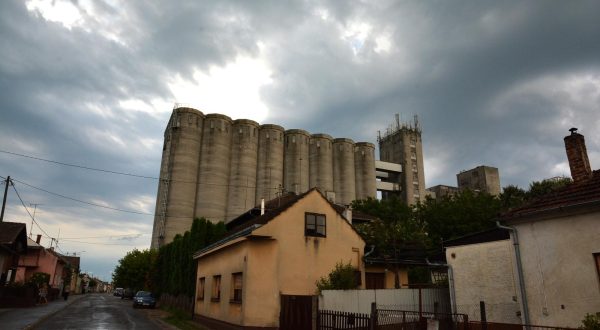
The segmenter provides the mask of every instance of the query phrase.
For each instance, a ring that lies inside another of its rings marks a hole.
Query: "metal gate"
[[[281,295],[281,304],[279,328],[282,329],[299,330],[312,329],[313,325],[313,301],[316,300],[312,296],[290,295]]]

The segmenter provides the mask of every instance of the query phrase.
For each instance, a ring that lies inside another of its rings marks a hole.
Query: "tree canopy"
[[[157,251],[148,249],[140,251],[141,250],[134,249],[126,254],[126,256],[120,259],[113,273],[113,282],[116,288],[117,287],[131,288],[135,290],[147,289],[151,286],[150,281],[150,272],[157,256]]]

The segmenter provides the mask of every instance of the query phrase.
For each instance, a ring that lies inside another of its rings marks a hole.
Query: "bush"
[[[344,290],[355,289],[358,285],[356,278],[356,273],[358,270],[349,263],[345,264],[339,261],[327,277],[321,277],[316,283],[317,289],[319,293],[323,290]]]
[[[598,314],[594,315],[590,314],[587,314],[582,322],[582,327],[581,325],[580,329],[591,330],[600,330],[600,315]]]

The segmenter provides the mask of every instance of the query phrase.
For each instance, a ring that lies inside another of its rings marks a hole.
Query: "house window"
[[[326,237],[326,218],[324,214],[306,213],[305,216],[305,236]]]
[[[205,282],[205,277],[203,277],[198,279],[197,298],[197,300],[204,300]]]
[[[212,291],[211,301],[216,302],[220,301],[221,289],[221,276],[219,275],[215,275],[217,276],[213,276]]]
[[[599,280],[600,282],[600,253],[594,253],[593,255],[595,260],[597,272]]]
[[[239,272],[241,273],[233,273],[232,276],[232,285],[231,298],[230,302],[233,303],[241,303],[242,301],[242,293],[243,273]]]

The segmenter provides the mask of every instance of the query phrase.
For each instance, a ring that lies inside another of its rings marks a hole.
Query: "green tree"
[[[327,277],[322,277],[316,282],[317,290],[319,293],[323,290],[344,290],[355,289],[358,285],[356,281],[356,272],[359,271],[348,262],[346,265],[342,261],[336,264],[334,269],[329,273]]]
[[[548,179],[540,181],[535,181],[530,184],[529,189],[527,193],[526,200],[532,200],[542,196],[553,192],[573,182],[571,179],[566,177],[557,177],[559,178]]]
[[[470,190],[464,190],[452,196],[447,196],[440,199],[428,199],[422,203],[418,203],[413,215],[421,222],[424,223],[429,241],[431,247],[439,247],[443,241],[455,238],[494,227],[495,223],[492,220],[496,218],[501,211],[501,203],[498,198],[489,194],[481,192],[474,192]]]
[[[353,202],[352,208],[377,217],[378,219],[370,223],[356,225],[355,227],[368,246],[375,246],[379,256],[387,260],[394,259],[398,259],[408,251],[414,251],[415,247],[419,247],[424,251],[429,240],[426,231],[425,223],[421,219],[414,216],[414,209],[405,204],[402,200],[394,196],[388,199],[382,200],[371,199],[361,200]],[[395,287],[400,288],[400,277],[398,263],[392,262],[387,266],[395,273]]]
[[[499,196],[500,201],[502,210],[508,210],[522,205],[525,201],[527,196],[527,192],[517,186],[513,185],[508,186],[504,187],[502,192]]]
[[[203,218],[193,220],[190,231],[186,231],[183,235],[176,235],[172,242],[161,247],[158,251],[157,259],[152,269],[152,288],[157,294],[168,293],[172,295],[178,295],[183,294],[193,298],[195,293],[196,271],[197,264],[193,258],[193,254],[199,250],[217,241],[225,236],[226,232],[226,228],[223,222],[215,224]]]
[[[157,251],[148,249],[142,251],[135,249],[126,254],[126,256],[120,259],[113,273],[113,282],[117,288],[118,287],[130,288],[135,290],[146,289],[146,290],[150,289],[150,276],[153,265],[156,261]]]

